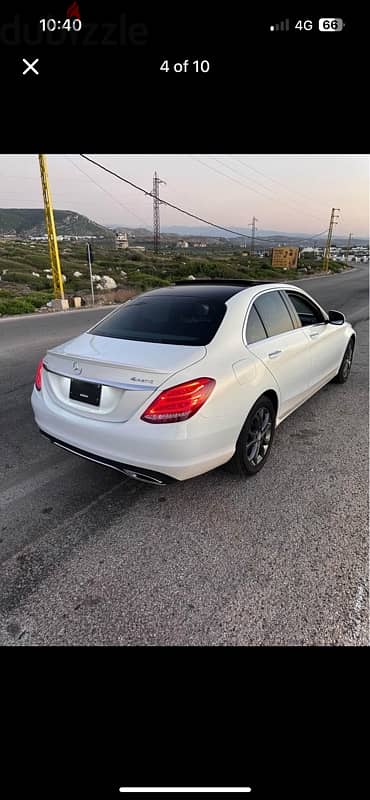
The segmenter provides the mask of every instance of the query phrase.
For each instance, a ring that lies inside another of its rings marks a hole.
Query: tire
[[[333,380],[336,383],[342,384],[346,382],[349,376],[352,364],[354,349],[354,342],[352,338],[347,346],[340,368],[338,373]]]
[[[225,465],[228,471],[241,476],[248,476],[256,474],[264,466],[270,451],[274,436],[275,428],[276,413],[273,405],[269,397],[263,395],[255,404],[248,415],[238,439],[235,452],[231,460]]]

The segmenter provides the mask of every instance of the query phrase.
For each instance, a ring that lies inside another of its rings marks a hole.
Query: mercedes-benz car
[[[158,485],[197,476],[224,464],[243,477],[257,473],[265,463],[270,451],[276,427],[304,402],[331,380],[343,383],[349,377],[356,337],[355,330],[340,311],[326,311],[306,292],[293,284],[229,280],[193,280],[146,292],[121,305],[86,332],[48,351],[38,364],[31,401],[36,422],[41,432],[60,448],[120,471],[134,478]]]

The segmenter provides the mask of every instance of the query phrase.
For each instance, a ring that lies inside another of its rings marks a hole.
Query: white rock
[[[99,281],[101,280],[101,276],[97,275],[93,274],[95,275],[92,275],[92,281],[94,282]]]
[[[48,280],[52,280],[52,275],[47,275],[45,276]]]
[[[39,277],[40,277],[39,273],[33,272],[32,271],[32,276]]]
[[[77,277],[81,277],[82,273],[81,273],[78,271],[77,271],[73,273],[73,276],[79,278]]]
[[[116,289],[117,285],[114,279],[109,276],[105,275],[104,275],[101,282],[105,290]]]
[[[122,269],[120,273],[122,277],[127,277],[127,273],[124,271]]]
[[[191,280],[195,280],[195,277],[192,275],[190,275],[186,277],[188,278],[186,279]]]

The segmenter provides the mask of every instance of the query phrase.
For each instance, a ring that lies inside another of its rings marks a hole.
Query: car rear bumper
[[[164,485],[175,481],[176,479],[170,476],[150,470],[137,468],[133,465],[123,463],[112,460],[81,449],[72,445],[57,439],[53,436],[39,429],[41,434],[49,440],[53,444],[67,451],[86,459],[114,469],[127,475],[135,479],[155,485]]]
[[[108,422],[87,419],[51,406],[49,399],[45,400],[42,393],[34,389],[31,399],[35,420],[42,434],[58,446],[82,457],[113,468],[142,480],[147,478],[148,482],[162,484],[177,480],[181,481],[204,473],[226,462],[232,457],[235,448],[231,429],[222,429],[216,433],[207,420],[198,420],[197,425],[186,423],[176,423],[169,425],[151,425],[139,419],[134,419],[124,423]]]

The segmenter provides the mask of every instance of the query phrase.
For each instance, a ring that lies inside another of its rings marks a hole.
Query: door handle
[[[279,356],[282,352],[282,350],[277,350],[270,353],[269,354],[269,358],[275,358]]]
[[[312,339],[317,337],[321,334],[319,332],[315,332],[311,334],[310,333],[310,338],[312,338]]]

